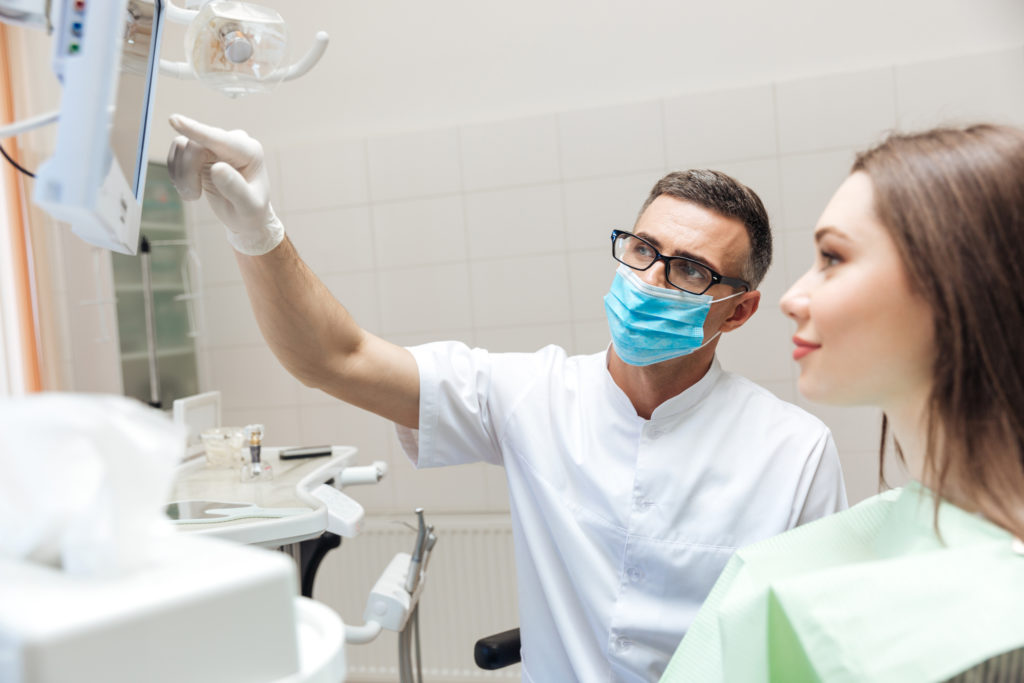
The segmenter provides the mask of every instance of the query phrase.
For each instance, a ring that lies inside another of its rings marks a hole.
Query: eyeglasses
[[[703,294],[712,286],[720,283],[750,291],[750,285],[742,280],[723,276],[702,263],[686,257],[671,257],[662,255],[652,244],[642,238],[625,231],[613,230],[611,234],[613,259],[633,269],[643,271],[651,267],[655,262],[660,261],[664,264],[666,281],[674,287],[693,294]]]

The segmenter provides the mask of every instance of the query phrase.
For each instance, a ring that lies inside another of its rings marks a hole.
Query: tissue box
[[[298,595],[295,563],[282,553],[215,540],[181,535],[169,538],[160,559],[154,566],[112,579],[73,577],[48,566],[0,559],[0,681],[15,683],[49,683],[76,680],[110,683],[208,683],[258,683],[280,680],[300,671],[294,596]]]

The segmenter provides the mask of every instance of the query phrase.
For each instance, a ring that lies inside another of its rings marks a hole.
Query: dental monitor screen
[[[139,0],[130,0],[128,7],[129,20],[122,47],[120,77],[115,100],[115,108],[111,130],[110,143],[114,158],[120,165],[125,174],[136,199],[141,201],[147,165],[146,154],[153,92],[152,81],[158,58],[154,35],[154,17],[156,5]]]
[[[33,199],[53,216],[71,224],[72,231],[91,244],[130,255],[137,251],[142,194],[145,182],[148,143],[157,74],[162,23],[161,0],[92,0],[88,3],[62,0],[60,17],[54,29],[54,65],[63,86],[56,146],[53,156],[40,167]]]

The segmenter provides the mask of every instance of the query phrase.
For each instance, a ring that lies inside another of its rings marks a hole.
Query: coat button
[[[634,506],[636,510],[640,511],[644,511],[648,509],[654,505],[654,502],[640,495],[637,495],[634,500]]]

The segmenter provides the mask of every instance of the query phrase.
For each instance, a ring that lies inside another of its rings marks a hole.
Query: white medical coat
[[[820,420],[741,377],[722,371],[717,359],[698,383],[657,407],[650,420],[641,418],[607,371],[606,353],[568,357],[563,349],[551,345],[533,354],[494,354],[456,342],[440,342],[411,348],[420,372],[419,430],[397,428],[404,450],[418,468],[483,461],[506,467],[517,567],[523,680],[539,682],[656,681],[732,553],[743,546],[847,507],[841,469],[830,432]]]

